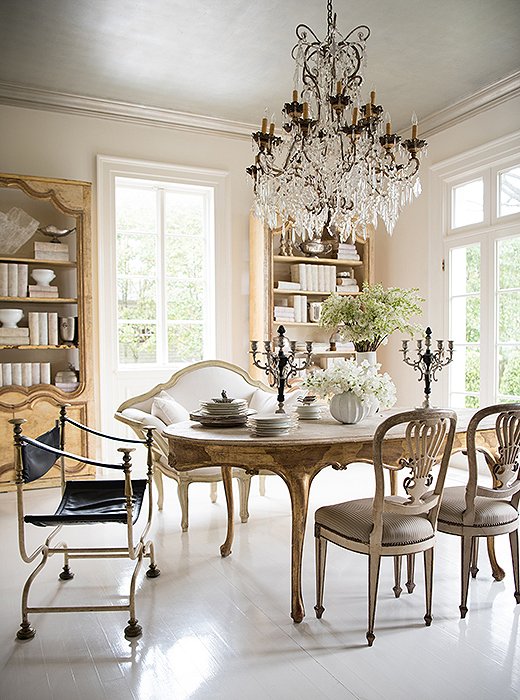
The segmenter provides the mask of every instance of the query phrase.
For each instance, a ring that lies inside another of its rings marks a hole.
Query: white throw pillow
[[[124,416],[132,420],[140,422],[143,426],[150,425],[155,427],[161,430],[165,428],[165,423],[157,416],[152,415],[139,409],[126,409],[122,412]]]
[[[253,395],[249,407],[257,411],[258,414],[274,413],[278,409],[277,394],[268,392],[260,388],[258,388]],[[284,407],[286,412],[294,410],[297,405],[297,401],[299,397],[305,395],[306,392],[302,390],[295,390],[285,395]]]
[[[152,415],[156,416],[162,420],[167,425],[190,419],[189,418],[189,412],[163,389],[158,396],[153,399],[152,406]]]

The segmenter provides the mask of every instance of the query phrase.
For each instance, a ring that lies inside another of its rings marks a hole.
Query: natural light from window
[[[125,178],[116,178],[115,201],[118,318],[118,350],[119,364],[124,366],[140,364],[158,365],[185,364],[200,360],[213,352],[214,338],[212,304],[215,300],[212,286],[213,246],[213,194],[211,188],[199,186],[161,183]]]
[[[520,212],[520,167],[515,167],[499,173],[498,182],[498,217],[506,216]]]
[[[452,228],[457,228],[483,222],[484,218],[484,186],[483,179],[479,178],[469,182],[453,187],[452,192]]]

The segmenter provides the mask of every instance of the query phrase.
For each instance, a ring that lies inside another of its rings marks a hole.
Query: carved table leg
[[[291,616],[295,623],[301,622],[305,615],[301,584],[301,574],[303,547],[308,508],[308,501],[312,476],[304,472],[297,473],[293,470],[282,475],[288,487],[291,499],[292,511],[291,571]]]
[[[494,541],[494,537],[487,537],[487,544],[488,554],[492,571],[493,578],[497,581],[502,581],[505,577],[505,573],[498,563],[496,557],[495,552]]]
[[[234,536],[234,523],[233,519],[234,513],[234,509],[232,483],[232,468],[222,466],[221,470],[227,506],[227,531],[226,538],[220,549],[221,556],[226,557],[230,555]]]

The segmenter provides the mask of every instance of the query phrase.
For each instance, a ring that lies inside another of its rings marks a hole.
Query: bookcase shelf
[[[78,304],[78,298],[60,298],[44,297],[46,298],[38,297],[0,297],[0,302],[19,303],[50,303],[73,304]]]
[[[0,346],[0,350],[4,350],[7,349],[24,351],[25,350],[71,350],[78,349],[77,345],[64,344],[58,345],[12,345],[4,344]]]
[[[13,458],[13,430],[8,421],[14,417],[27,419],[26,433],[34,437],[51,429],[59,415],[59,406],[64,402],[69,403],[68,416],[82,424],[94,425],[93,386],[92,291],[91,184],[86,182],[6,174],[0,174],[0,211],[8,211],[12,206],[20,209],[38,222],[39,227],[53,226],[75,230],[62,241],[67,245],[69,260],[40,259],[34,256],[44,248],[36,243],[50,243],[48,239],[38,230],[15,251],[0,248],[0,262],[4,271],[8,266],[8,284],[13,265],[19,286],[11,291],[22,293],[38,281],[32,282],[31,273],[38,268],[53,269],[56,278],[49,285],[58,287],[59,297],[5,296],[5,281],[3,275],[0,308],[20,307],[24,315],[17,327],[28,329],[34,313],[44,325],[22,340],[24,345],[10,345],[11,336],[4,332],[0,349],[0,491],[13,490],[15,481]],[[70,430],[66,449],[73,454],[89,455],[89,440],[87,432]],[[66,392],[55,386],[57,372],[68,370],[71,361],[79,375],[79,383],[73,392]],[[82,478],[96,474],[93,467],[70,463],[68,467],[68,478]],[[54,466],[38,483],[39,487],[56,485],[57,470]],[[59,329],[71,328],[70,323],[74,324],[74,341],[63,341],[60,334],[55,338],[57,319]],[[50,331],[55,344],[47,344]],[[60,326],[60,317],[66,317],[68,326],[64,321]],[[38,335],[46,343],[38,344]],[[55,255],[55,250],[42,255]],[[22,370],[22,381],[18,378]]]
[[[274,315],[274,306],[299,306],[298,317],[302,311],[302,297],[307,297],[310,303],[324,301],[333,291],[324,291],[292,289],[279,289],[277,285],[278,281],[292,281],[291,266],[303,265],[308,266],[335,266],[338,272],[346,272],[350,268],[360,291],[363,282],[372,282],[373,258],[373,247],[371,239],[358,239],[355,243],[359,259],[353,260],[299,256],[287,256],[278,254],[280,243],[279,232],[272,230],[251,214],[250,226],[250,340],[264,341],[275,337],[277,328],[282,324],[287,330],[287,336],[292,340],[301,342],[309,340],[319,347],[328,344],[332,331],[313,322],[276,321]],[[351,352],[326,353],[318,350],[314,355],[314,363],[324,366],[329,359],[349,356]],[[318,276],[322,274],[324,286],[333,287],[335,280],[321,270]],[[338,291],[340,296],[356,296],[359,291]],[[260,378],[259,373],[251,363],[249,372]]]
[[[329,296],[331,292],[306,291],[300,290],[289,290],[277,289],[273,289],[273,294],[277,295],[286,296],[309,296],[324,297]],[[336,293],[341,296],[354,296],[360,294],[360,292],[346,292],[337,291]]]
[[[45,266],[53,266],[74,268],[78,264],[74,261],[49,260],[30,258],[25,258],[3,257],[0,256],[0,262],[6,263],[10,263],[27,264],[32,266],[36,266],[40,267]]]

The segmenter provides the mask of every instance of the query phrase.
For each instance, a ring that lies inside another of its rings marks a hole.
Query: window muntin
[[[214,264],[212,239],[213,195],[211,188],[192,185],[180,185],[116,178],[115,203],[118,306],[118,356],[120,366],[144,363],[157,365],[184,364],[200,360],[211,353],[214,343],[213,312],[214,298],[210,266]]]

